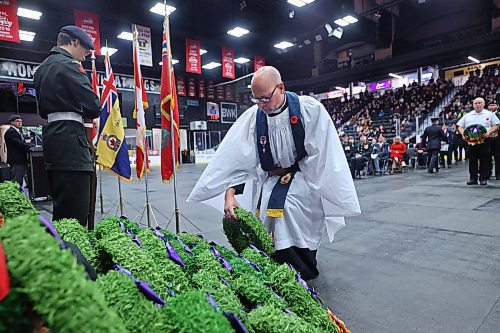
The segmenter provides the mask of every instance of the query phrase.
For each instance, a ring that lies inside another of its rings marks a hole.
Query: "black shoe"
[[[449,168],[451,168],[451,165],[446,166]]]
[[[500,180],[500,175],[498,175],[494,178],[496,178],[496,180]]]
[[[480,185],[482,186],[486,186],[487,185],[487,181],[485,179],[484,181],[480,181]]]
[[[432,170],[428,170],[427,172],[428,174],[432,174],[435,172]]]
[[[471,180],[467,182],[467,185],[477,185],[478,184],[477,180]]]

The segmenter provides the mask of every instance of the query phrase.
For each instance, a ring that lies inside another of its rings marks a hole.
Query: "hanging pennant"
[[[222,77],[231,79],[235,79],[235,75],[234,56],[234,50],[229,48],[222,48]]]

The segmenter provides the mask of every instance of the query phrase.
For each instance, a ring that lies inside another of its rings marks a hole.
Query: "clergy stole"
[[[297,94],[290,92],[286,92],[286,96],[288,104],[290,124],[291,124],[292,133],[297,155],[294,165],[286,170],[288,172],[281,177],[272,190],[268,204],[267,211],[267,215],[271,217],[284,217],[284,206],[287,194],[296,172],[301,171],[297,163],[307,155],[304,144],[305,133],[301,118],[301,113],[299,100]],[[263,110],[259,108],[257,111],[256,121],[257,141],[257,149],[262,169],[268,172],[278,169],[274,164],[269,139],[267,117]],[[257,216],[260,209],[260,200],[259,200]]]

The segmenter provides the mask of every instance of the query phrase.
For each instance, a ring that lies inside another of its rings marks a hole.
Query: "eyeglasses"
[[[279,85],[279,84],[275,86],[272,92],[269,96],[265,96],[263,97],[257,98],[252,95],[251,95],[250,99],[253,103],[258,104],[261,102],[263,103],[267,103],[271,100],[273,95],[275,91]]]

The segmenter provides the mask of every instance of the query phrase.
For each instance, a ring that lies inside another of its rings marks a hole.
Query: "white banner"
[[[151,41],[151,28],[132,24],[132,32],[134,35],[135,29],[137,29],[138,35],[139,48],[138,53],[139,61],[140,65],[143,65],[151,67],[153,66],[152,48]]]

